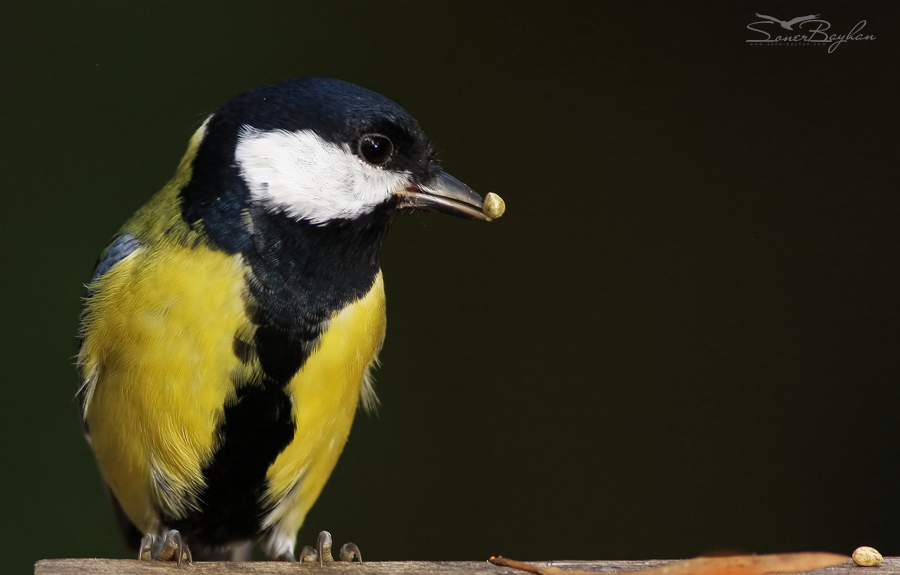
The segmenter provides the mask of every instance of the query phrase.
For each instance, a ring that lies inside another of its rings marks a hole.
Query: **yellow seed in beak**
[[[484,198],[483,212],[488,219],[496,219],[501,217],[505,211],[505,202],[500,196],[490,191]]]

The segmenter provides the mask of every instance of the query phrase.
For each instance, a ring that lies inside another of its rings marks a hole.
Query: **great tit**
[[[77,401],[86,436],[94,452],[127,542],[145,558],[183,560],[190,548],[196,558],[243,559],[257,540],[268,557],[294,561],[296,533],[331,473],[346,442],[358,403],[369,409],[377,403],[370,373],[385,337],[385,294],[378,254],[389,225],[399,212],[427,210],[484,221],[482,197],[442,170],[431,144],[417,122],[402,108],[383,96],[339,80],[307,77],[262,86],[233,98],[209,116],[194,134],[173,178],[119,230],[98,260],[80,318]]]

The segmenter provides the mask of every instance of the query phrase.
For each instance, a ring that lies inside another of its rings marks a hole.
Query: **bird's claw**
[[[340,556],[340,561],[347,562],[351,562],[355,560],[362,563],[361,553],[359,547],[353,543],[346,543],[341,547]]]
[[[310,546],[306,546],[300,551],[299,562],[318,562],[320,566],[328,562],[334,562],[335,560],[332,554],[333,540],[331,534],[327,531],[321,531],[318,537],[316,548]],[[339,561],[348,562],[355,560],[362,563],[361,553],[358,546],[353,543],[347,543],[341,547]]]
[[[144,535],[141,541],[138,560],[154,561],[176,561],[179,568],[184,561],[192,565],[192,556],[189,548],[184,542],[178,530],[169,530],[163,536],[159,536],[148,533]]]

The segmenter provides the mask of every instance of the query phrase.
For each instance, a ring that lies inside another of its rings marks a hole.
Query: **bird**
[[[377,404],[371,373],[385,338],[385,290],[378,254],[395,215],[423,210],[485,222],[483,197],[443,170],[434,147],[414,118],[392,100],[356,85],[331,78],[298,77],[251,89],[214,110],[194,133],[172,179],[124,224],[100,255],[85,294],[79,325],[77,404],[85,435],[92,449],[127,545],[144,559],[181,561],[196,559],[244,560],[257,542],[269,558],[294,562],[297,532],[330,475],[347,440],[357,407],[371,411]],[[330,551],[330,537],[323,531],[315,551],[306,548],[299,559],[323,559]],[[341,555],[360,559],[358,548],[350,544]]]
[[[785,29],[789,30],[793,30],[792,26],[795,24],[800,23],[807,21],[816,19],[820,17],[820,15],[810,15],[798,17],[793,19],[789,21],[783,21],[773,17],[756,13],[755,16],[766,19],[779,24]]]

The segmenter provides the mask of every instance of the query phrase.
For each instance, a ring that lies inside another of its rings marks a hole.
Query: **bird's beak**
[[[404,189],[394,193],[398,198],[398,208],[403,209],[415,209],[426,210],[476,220],[488,220],[483,212],[484,202],[482,198],[465,184],[445,172],[441,172],[425,185],[416,186]]]

